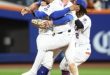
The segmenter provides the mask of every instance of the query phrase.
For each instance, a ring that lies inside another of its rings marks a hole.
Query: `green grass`
[[[110,68],[80,68],[79,71],[80,71],[80,75],[110,75]],[[27,68],[5,68],[1,69],[0,67],[0,75],[21,75],[21,73],[25,72],[29,69]],[[61,75],[61,73],[59,69],[53,69],[51,75]]]
[[[80,75],[110,75],[110,68],[81,68],[80,71]]]
[[[23,68],[6,68],[8,69],[5,68],[1,69],[0,67],[0,75],[22,75],[20,74],[27,71],[27,69]]]

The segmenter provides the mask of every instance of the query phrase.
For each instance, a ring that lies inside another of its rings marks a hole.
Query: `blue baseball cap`
[[[81,5],[85,8],[87,8],[87,2],[84,0],[77,0],[76,3]]]

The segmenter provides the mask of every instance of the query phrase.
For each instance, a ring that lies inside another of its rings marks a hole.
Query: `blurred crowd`
[[[110,9],[110,0],[86,0],[87,2],[88,8],[91,9],[98,9],[96,10],[105,9]]]
[[[87,4],[87,8],[90,9],[98,9],[96,10],[105,9],[110,9],[110,0],[85,0],[85,1]],[[36,1],[38,0],[0,0],[1,1],[5,1],[18,4],[21,5],[27,6],[31,4]]]

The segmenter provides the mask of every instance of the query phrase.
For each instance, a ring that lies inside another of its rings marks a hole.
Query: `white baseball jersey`
[[[91,53],[91,51],[90,38],[89,39],[90,35],[91,21],[91,19],[86,15],[85,15],[80,18],[79,19],[84,25],[84,29],[82,33],[79,33],[79,39],[76,38],[76,42],[75,39],[72,38],[67,50],[66,49],[65,56],[65,57],[62,61],[60,65],[61,70],[68,70],[68,68],[67,64],[70,63],[68,64],[74,63],[78,66],[79,65],[87,60]]]
[[[50,16],[53,12],[60,10],[64,10],[62,9],[72,6],[72,2],[71,4],[70,0],[67,1],[69,2],[65,5],[63,4],[61,0],[55,0],[47,6],[44,10],[45,13]],[[70,29],[71,29],[71,27],[69,23],[67,23],[67,24],[59,26],[55,26],[53,29],[53,31],[57,33],[60,32],[66,31]],[[71,12],[69,12],[70,14],[71,14]],[[72,11],[72,15],[73,13]],[[74,11],[74,13],[75,13],[75,12]]]

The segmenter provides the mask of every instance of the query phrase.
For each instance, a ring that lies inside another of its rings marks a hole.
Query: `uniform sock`
[[[45,68],[47,67],[41,66],[38,71],[37,74],[38,75],[48,75],[49,69]]]
[[[69,71],[62,70],[62,75],[70,75]]]

